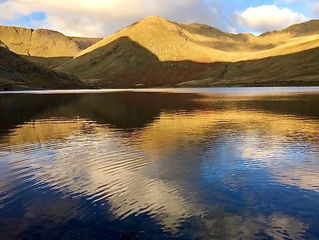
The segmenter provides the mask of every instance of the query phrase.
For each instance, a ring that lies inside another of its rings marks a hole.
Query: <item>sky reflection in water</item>
[[[319,239],[319,209],[319,108],[319,93],[297,93],[248,95],[177,93],[117,92],[116,93],[47,95],[20,94],[0,95],[0,233],[1,239],[118,239],[126,237],[133,239],[213,239]]]

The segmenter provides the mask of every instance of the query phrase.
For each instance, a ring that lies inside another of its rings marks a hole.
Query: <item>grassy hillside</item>
[[[72,57],[77,54],[84,49],[100,40],[99,38],[84,38],[70,37],[66,36],[61,33],[55,31],[44,29],[30,29],[18,27],[4,26],[0,26],[0,40],[13,52],[20,55],[32,56],[39,57]]]
[[[49,69],[40,66],[30,62],[26,60],[5,48],[3,44],[0,43],[0,89],[41,89],[45,89],[76,88],[80,87],[81,83],[77,77],[68,75],[63,73],[59,73]]]

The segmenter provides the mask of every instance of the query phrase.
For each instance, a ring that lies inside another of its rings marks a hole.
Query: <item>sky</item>
[[[249,32],[257,35],[267,31],[278,30],[293,24],[319,18],[319,0],[0,0],[0,25],[7,25],[20,26],[30,28],[46,28],[56,30],[70,36],[104,37],[147,16],[156,15],[160,16],[169,20],[186,23],[194,22],[207,24],[211,26],[216,27],[223,31],[235,33],[244,32]]]

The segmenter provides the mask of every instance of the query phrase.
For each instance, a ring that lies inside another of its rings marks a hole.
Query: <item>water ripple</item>
[[[139,115],[123,109],[117,114],[121,116],[117,124],[114,116],[101,107],[97,107],[98,113],[93,114],[96,108],[82,114],[82,109],[71,100],[72,111],[62,118],[66,110],[61,106],[47,114],[38,114],[36,118],[16,125],[0,139],[0,212],[20,205],[23,209],[20,214],[27,217],[40,215],[40,220],[49,218],[43,209],[46,201],[52,218],[59,224],[73,218],[88,222],[96,216],[128,224],[134,219],[144,221],[146,217],[163,231],[187,239],[239,239],[260,239],[264,238],[277,239],[302,239],[318,235],[313,228],[318,222],[316,216],[319,205],[319,136],[319,120],[315,117],[275,111],[267,103],[265,109],[255,109],[261,100],[227,100],[198,96],[194,101],[197,105],[188,108],[182,105],[177,107],[164,106],[141,124],[126,127],[125,116],[135,120]],[[57,196],[63,204],[54,203],[52,195]],[[97,211],[94,207],[101,207],[104,211]],[[3,220],[0,216],[0,233]],[[95,115],[95,121],[89,118]]]

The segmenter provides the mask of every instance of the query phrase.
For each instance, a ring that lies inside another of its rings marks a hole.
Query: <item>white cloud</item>
[[[172,20],[185,22],[193,21],[206,23],[220,27],[222,23],[220,14],[221,0],[173,0],[112,0],[24,0],[8,0],[4,2],[0,2],[0,19],[14,19],[18,16],[28,15],[36,11],[46,12],[47,18],[45,21],[37,22],[37,27],[44,27],[56,29],[70,35],[78,35],[103,36],[119,29],[149,15],[158,15]]]
[[[275,0],[276,3],[286,3],[301,2],[305,2],[308,0]]]
[[[319,2],[316,2],[313,7],[313,10],[317,17],[319,17]]]
[[[236,13],[236,19],[238,23],[245,26],[254,31],[259,33],[276,29],[281,29],[290,25],[297,23],[303,22],[309,20],[305,16],[299,13],[293,11],[287,8],[279,8],[275,5],[264,5],[257,7],[251,7],[240,13]]]

